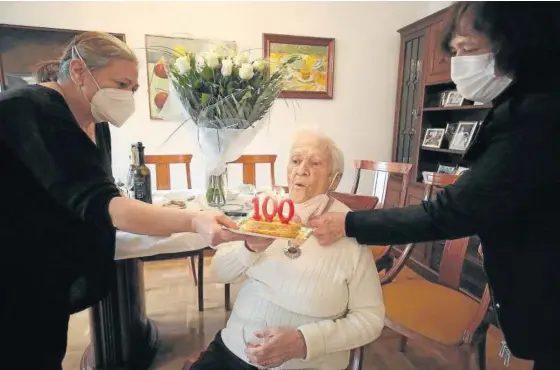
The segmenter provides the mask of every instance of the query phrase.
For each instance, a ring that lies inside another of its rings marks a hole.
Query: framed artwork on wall
[[[237,52],[237,47],[235,41],[228,41],[206,40],[182,37],[165,36],[157,35],[145,35],[146,60],[147,66],[150,115],[150,119],[161,120],[165,120],[180,116],[182,108],[172,99],[168,99],[169,95],[169,81],[164,66],[164,61],[169,59],[171,53],[177,57],[187,52],[192,53],[210,52],[214,50],[222,50],[227,53],[230,50]]]
[[[280,96],[284,98],[311,99],[333,99],[335,38],[324,38],[263,33],[263,51],[265,59],[270,61],[269,73],[274,73],[278,65],[295,56],[297,57],[294,62],[290,64],[292,75],[285,89]]]
[[[65,46],[78,34],[85,32],[85,30],[75,30],[22,26],[18,25],[0,24],[0,90],[8,89],[12,87],[22,86],[36,83],[35,76],[35,72],[38,64],[59,58]],[[126,42],[124,34],[112,33],[111,34]]]

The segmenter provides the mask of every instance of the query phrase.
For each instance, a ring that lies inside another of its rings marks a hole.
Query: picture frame
[[[434,148],[439,149],[443,141],[444,134],[446,129],[438,128],[428,128],[425,133],[422,145],[423,148]]]
[[[191,53],[209,52],[216,48],[237,51],[237,45],[235,41],[198,39],[190,37],[172,36],[149,34],[145,34],[146,66],[148,85],[148,100],[150,116],[150,120],[161,120],[165,121],[174,119],[181,116],[182,108],[176,99],[169,99],[170,89],[170,81],[165,71],[165,60],[169,56],[165,54],[172,50],[179,49]]]
[[[263,33],[262,40],[264,58],[270,62],[269,73],[273,73],[281,63],[294,56],[300,57],[290,64],[292,71],[291,77],[280,96],[282,98],[307,99],[333,99],[335,50],[335,38],[329,38]]]
[[[457,167],[455,166],[447,165],[443,164],[439,164],[438,166],[437,173],[448,174],[456,174]]]
[[[465,100],[463,96],[461,95],[456,91],[448,91],[445,95],[444,103],[443,107],[455,107],[462,106]]]
[[[465,151],[469,146],[475,133],[477,128],[478,122],[459,122],[457,129],[453,138],[450,143],[449,148],[450,150],[461,151]]]
[[[447,123],[446,126],[444,136],[444,142],[448,143],[445,145],[449,145],[449,144],[452,140],[458,127],[458,123]]]

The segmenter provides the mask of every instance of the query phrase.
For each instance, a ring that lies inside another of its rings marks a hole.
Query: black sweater
[[[539,79],[515,83],[497,99],[463,160],[473,163],[470,170],[465,172],[454,184],[443,189],[435,200],[404,208],[349,213],[346,220],[346,231],[348,236],[357,238],[360,243],[372,245],[398,244],[465,237],[477,234],[481,239],[484,256],[484,267],[495,299],[499,321],[510,349],[515,356],[530,359],[555,353],[560,342],[558,335],[560,331],[560,253],[557,214],[560,210],[560,198],[556,193],[560,184],[560,172],[557,167],[560,161],[560,94],[556,83]]]
[[[98,146],[80,129],[63,97],[54,90],[36,84],[0,93],[0,164],[4,177],[0,182],[2,243],[0,265],[0,275],[10,284],[2,284],[1,323],[34,305],[37,309],[70,314],[91,306],[107,293],[108,283],[114,274],[115,231],[108,212],[109,200],[120,195],[111,174],[110,159],[110,135],[106,123],[96,127]]]

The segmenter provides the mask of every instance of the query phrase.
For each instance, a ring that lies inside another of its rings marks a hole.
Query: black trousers
[[[214,339],[200,356],[196,362],[191,365],[190,370],[257,370],[259,369],[248,364],[240,359],[225,346],[222,340],[220,331],[218,332]]]
[[[560,359],[555,359],[555,360],[546,358],[548,359],[540,359],[535,361],[534,363],[533,370],[556,370],[560,369]]]

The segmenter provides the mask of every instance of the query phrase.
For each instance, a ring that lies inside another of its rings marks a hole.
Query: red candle
[[[278,210],[278,202],[274,199],[269,196],[267,196],[264,201],[263,203],[262,212],[264,217],[268,222],[272,222]],[[269,201],[273,201],[273,206],[272,213],[268,213],[268,205]]]
[[[287,224],[292,220],[295,214],[295,210],[293,202],[289,199],[284,199],[279,203],[278,208],[278,216],[282,223]],[[288,215],[286,218],[283,213],[285,203],[286,204],[288,204],[289,212],[288,210]]]
[[[253,219],[257,221],[259,221],[261,220],[260,209],[260,204],[259,199],[256,195],[252,200],[253,206]]]

